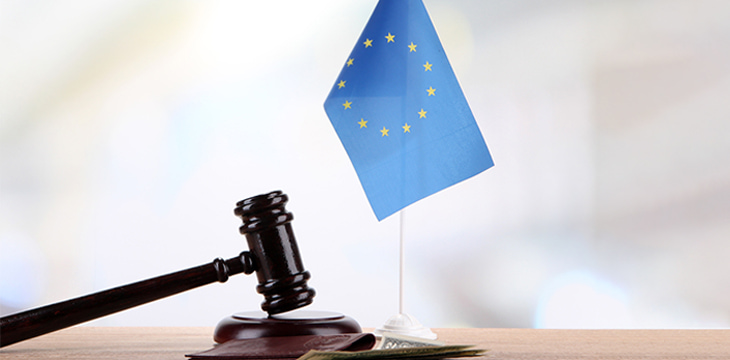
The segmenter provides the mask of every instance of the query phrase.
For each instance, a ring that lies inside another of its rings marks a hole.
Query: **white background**
[[[246,246],[232,211],[237,200],[280,188],[288,194],[300,251],[318,294],[312,308],[339,311],[356,318],[363,326],[376,327],[398,311],[398,215],[376,222],[352,167],[323,110],[323,102],[374,7],[376,1],[1,1],[0,13],[0,310],[5,314],[94,292],[239,254]],[[495,168],[408,207],[403,222],[406,246],[405,309],[427,326],[621,328],[730,327],[730,121],[730,3],[724,0],[598,1],[424,1],[495,160]],[[239,275],[225,284],[215,284],[92,322],[95,326],[211,325],[237,311],[257,309],[262,299],[255,291],[256,278]]]

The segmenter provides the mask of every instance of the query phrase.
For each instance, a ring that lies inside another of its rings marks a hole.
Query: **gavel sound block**
[[[238,313],[221,321],[214,332],[214,341],[221,343],[232,339],[271,336],[310,335],[323,335],[361,332],[360,326],[352,318],[333,312],[287,312],[312,304],[315,291],[306,285],[311,274],[304,269],[291,226],[292,214],[284,209],[289,198],[279,190],[239,201],[234,213],[244,221],[239,231],[246,236],[249,248],[238,256],[227,260],[216,259],[211,263],[85,296],[30,310],[0,318],[0,348],[5,346],[114,313],[214,282],[225,282],[231,275],[256,272],[258,280],[257,290],[265,299],[260,306],[269,316],[260,316],[254,313]]]

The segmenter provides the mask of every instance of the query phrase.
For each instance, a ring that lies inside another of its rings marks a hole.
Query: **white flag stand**
[[[417,319],[411,315],[404,312],[404,302],[403,298],[404,288],[404,209],[399,212],[400,229],[399,284],[399,313],[389,318],[382,327],[375,330],[375,333],[381,335],[386,332],[434,340],[438,336],[428,328],[424,327]]]

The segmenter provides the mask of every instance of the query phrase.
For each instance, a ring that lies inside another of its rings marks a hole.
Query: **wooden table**
[[[489,351],[484,359],[730,359],[730,330],[545,330],[523,329],[432,329],[439,335],[439,339],[451,344],[474,344]],[[213,344],[212,338],[213,328],[145,327],[74,327],[5,347],[0,350],[0,360],[21,359],[185,359],[184,355],[210,348]]]

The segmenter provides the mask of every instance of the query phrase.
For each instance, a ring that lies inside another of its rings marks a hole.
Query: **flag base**
[[[419,321],[409,314],[402,313],[393,316],[388,319],[382,327],[375,330],[374,333],[380,335],[387,332],[433,340],[437,338],[437,335],[427,328],[421,325]]]

